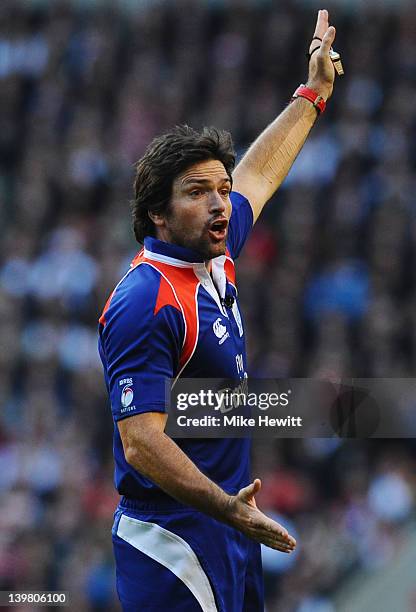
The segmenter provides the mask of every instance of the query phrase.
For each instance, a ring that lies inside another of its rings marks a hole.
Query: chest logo
[[[213,324],[213,329],[214,333],[219,340],[219,344],[221,345],[229,336],[229,334],[225,325],[223,325],[222,320],[221,318],[217,318]]]

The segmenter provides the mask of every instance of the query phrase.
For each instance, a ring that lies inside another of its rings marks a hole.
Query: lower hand
[[[249,485],[241,489],[235,496],[231,496],[227,511],[230,524],[250,538],[271,548],[284,552],[289,553],[293,551],[296,545],[296,540],[290,535],[284,527],[261,512],[257,507],[255,500],[255,496],[259,491],[261,487],[261,481],[256,479]]]
[[[322,39],[322,43],[318,40],[312,40],[308,51],[312,54],[309,61],[309,73],[307,86],[317,92],[326,100],[331,96],[335,77],[335,69],[329,54],[330,49],[335,39],[336,32],[334,27],[329,25],[327,10],[320,10],[318,13],[314,36]],[[319,49],[314,51],[317,47]]]

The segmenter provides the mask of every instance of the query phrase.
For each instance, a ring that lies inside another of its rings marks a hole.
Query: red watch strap
[[[316,109],[318,114],[324,113],[326,106],[326,102],[323,97],[313,90],[309,88],[302,84],[301,84],[294,93],[292,97],[292,101],[298,97],[302,97],[310,101]]]

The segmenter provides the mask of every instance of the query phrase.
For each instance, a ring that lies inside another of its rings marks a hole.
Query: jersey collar
[[[144,241],[144,259],[156,261],[180,268],[193,268],[195,274],[204,288],[216,302],[222,314],[228,317],[228,314],[222,302],[225,298],[227,282],[224,266],[227,257],[224,254],[212,259],[212,266],[211,275],[207,270],[204,260],[200,254],[192,250],[169,243],[164,242],[152,237],[146,237]]]
[[[152,255],[159,256],[168,263],[165,258],[171,259],[173,265],[177,262],[192,264],[203,264],[204,260],[201,254],[193,250],[165,242],[155,238],[147,236],[144,240],[145,251],[144,255],[152,259]],[[157,259],[161,259],[158,256]]]

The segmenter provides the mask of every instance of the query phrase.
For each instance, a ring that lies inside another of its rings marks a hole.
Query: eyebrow
[[[187,186],[191,184],[202,184],[200,185],[207,184],[211,184],[213,180],[207,179],[186,178],[182,183],[183,185]],[[228,177],[224,177],[221,180],[222,183],[228,182],[231,186],[231,179],[227,176]]]

